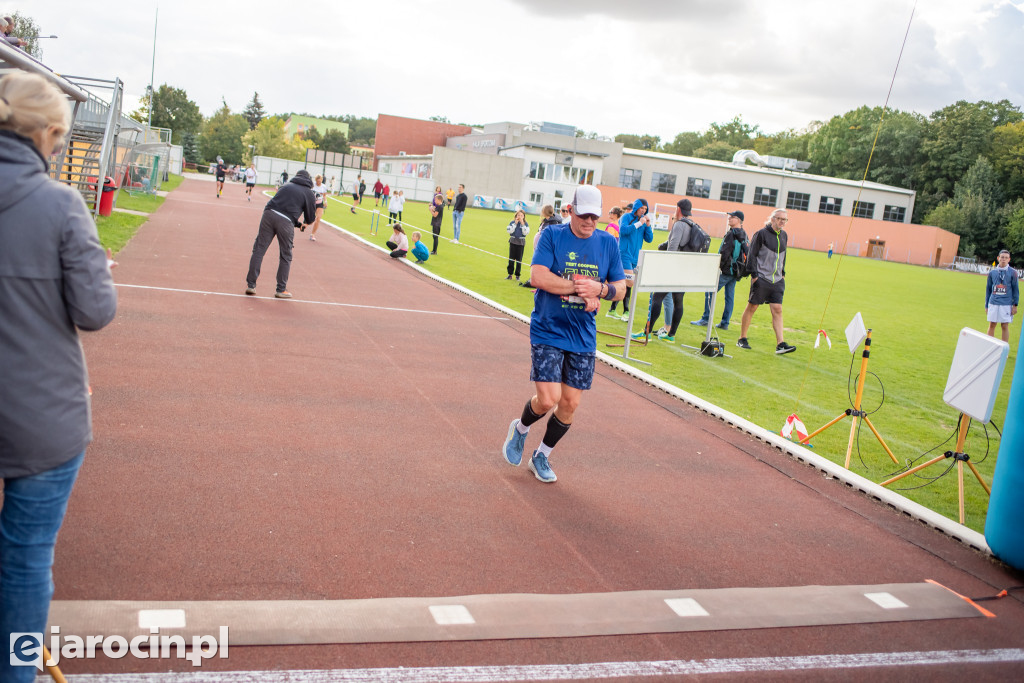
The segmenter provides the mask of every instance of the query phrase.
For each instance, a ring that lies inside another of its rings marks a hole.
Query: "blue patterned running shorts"
[[[590,390],[594,373],[596,352],[582,353],[570,352],[547,345],[539,344],[531,344],[532,366],[530,380],[536,382],[544,382],[563,383],[573,388],[581,390]]]

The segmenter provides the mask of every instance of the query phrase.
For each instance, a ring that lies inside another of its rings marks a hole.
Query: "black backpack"
[[[683,219],[690,227],[690,232],[688,241],[685,245],[681,244],[678,250],[681,251],[699,253],[707,253],[710,245],[711,239],[708,233],[695,222],[688,218]]]
[[[741,228],[738,236],[731,228],[723,239],[721,250],[721,271],[726,274],[730,274],[738,280],[746,276],[745,270],[749,243]]]

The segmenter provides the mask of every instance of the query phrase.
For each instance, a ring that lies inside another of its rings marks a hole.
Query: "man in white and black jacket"
[[[300,169],[290,181],[283,185],[265,206],[254,245],[247,276],[247,287],[245,291],[246,295],[255,295],[255,289],[263,258],[275,236],[279,243],[280,254],[275,297],[285,299],[293,297],[287,290],[287,282],[290,271],[294,238],[294,228],[298,226],[302,230],[315,220],[315,199],[312,179],[306,169]]]
[[[776,209],[771,213],[767,224],[754,234],[750,244],[746,267],[746,272],[752,276],[748,304],[742,316],[741,329],[741,336],[737,341],[737,347],[751,349],[747,339],[747,334],[753,314],[761,304],[768,303],[771,311],[773,328],[777,341],[776,354],[786,354],[795,351],[795,346],[787,344],[784,340],[784,331],[782,305],[785,288],[785,267],[788,242],[788,236],[784,228],[789,219],[786,209]]]

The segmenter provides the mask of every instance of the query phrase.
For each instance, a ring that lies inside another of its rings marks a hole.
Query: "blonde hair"
[[[323,176],[318,173],[316,175],[316,184],[319,185],[320,183],[324,178]]]
[[[67,99],[56,86],[37,74],[14,73],[0,79],[0,129],[9,130],[26,137],[32,137],[35,133],[52,125],[59,126],[62,136],[70,129],[71,117]]]
[[[419,241],[421,237],[421,235],[419,231],[414,231],[411,235],[411,236],[415,241]]]

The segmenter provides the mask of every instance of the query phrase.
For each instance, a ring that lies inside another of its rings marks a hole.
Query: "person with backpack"
[[[715,327],[722,330],[728,330],[729,324],[734,306],[735,285],[738,280],[745,276],[745,265],[750,243],[742,226],[744,215],[741,210],[728,213],[728,229],[723,239],[719,252],[721,258],[719,279],[717,288],[720,292],[725,287],[725,302],[721,322]],[[709,321],[712,293],[706,293],[705,307],[702,319],[690,322],[693,326],[707,326]]]
[[[658,247],[661,250],[700,253],[707,251],[710,240],[706,233],[692,218],[692,202],[688,199],[682,199],[677,204],[674,223],[670,232],[669,240]],[[683,314],[683,292],[672,292],[671,296],[673,307],[671,324],[668,330],[658,330],[657,337],[665,341],[673,342]],[[633,339],[649,336],[660,316],[663,303],[668,295],[667,291],[652,293],[650,313],[644,331],[632,334]]]
[[[788,235],[784,229],[788,221],[788,212],[784,209],[776,209],[770,214],[768,223],[753,235],[744,272],[752,276],[748,304],[741,318],[741,336],[737,341],[737,346],[744,349],[750,349],[747,336],[752,317],[760,305],[768,303],[771,311],[772,325],[777,341],[776,354],[787,354],[795,351],[796,346],[785,343],[782,305],[785,288],[785,270],[788,240]]]

